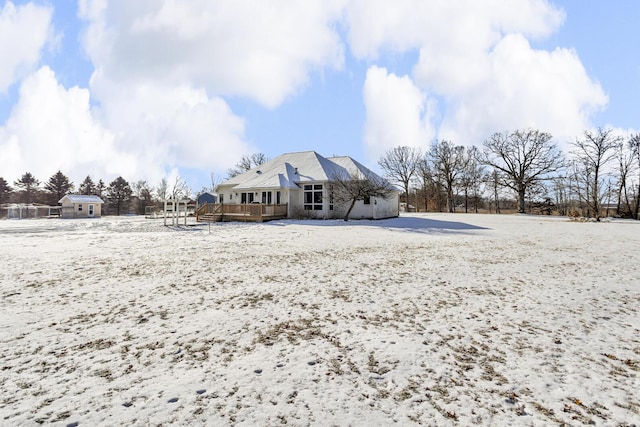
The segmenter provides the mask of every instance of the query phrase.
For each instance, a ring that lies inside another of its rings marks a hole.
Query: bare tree
[[[330,181],[329,186],[331,193],[330,197],[336,205],[349,205],[344,217],[344,221],[348,221],[348,218],[357,201],[364,201],[376,198],[389,199],[393,194],[395,190],[393,186],[385,180],[374,175],[366,176],[360,172],[350,173],[346,171],[334,173]]]
[[[446,190],[447,198],[447,211],[453,213],[455,210],[454,187],[459,184],[459,180],[466,166],[465,150],[463,146],[454,146],[451,142],[444,140],[433,142],[429,153],[434,169],[435,175]]]
[[[429,210],[428,202],[429,198],[437,199],[437,187],[428,157],[424,156],[417,164],[416,173],[416,180],[419,186],[419,193],[423,199],[425,212]]]
[[[468,200],[470,194],[474,204],[474,211],[478,213],[478,204],[485,176],[485,170],[484,165],[479,161],[481,154],[478,148],[474,146],[466,148],[465,154],[464,167],[460,179],[460,184],[464,193],[465,205],[465,213],[468,212]]]
[[[168,190],[168,196],[176,201],[179,200],[186,199],[190,198],[191,194],[191,190],[186,182],[180,176],[176,176],[173,185]]]
[[[568,177],[563,175],[559,175],[552,179],[552,188],[554,196],[554,202],[558,210],[558,212],[561,216],[565,216],[568,214],[568,210],[570,198],[569,194],[571,189],[570,181]]]
[[[145,180],[140,180],[135,182],[131,186],[132,190],[132,194],[137,198],[137,213],[140,215],[145,214],[145,206],[151,205],[153,201],[152,195],[152,191],[148,184]]]
[[[634,156],[633,152],[629,150],[627,146],[620,140],[616,148],[616,156],[618,163],[618,167],[616,193],[616,215],[628,217],[634,214],[633,213],[629,198],[627,185],[629,180],[629,176],[632,172],[634,164]]]
[[[592,174],[592,169],[584,162],[579,159],[571,159],[568,164],[568,174],[570,190],[570,194],[573,200],[577,201],[576,209],[580,210],[580,214],[587,217],[591,217],[591,209],[592,205],[591,200],[592,190],[591,192]],[[572,215],[577,215],[578,211],[574,212],[568,212]]]
[[[379,166],[384,170],[386,177],[392,181],[402,185],[406,196],[407,208],[410,203],[409,196],[410,194],[409,189],[411,181],[415,174],[419,163],[423,156],[422,152],[419,148],[404,146],[400,146],[386,152],[378,162]]]
[[[500,184],[503,180],[500,177],[500,172],[494,168],[492,172],[487,175],[487,183],[491,185],[493,200],[494,200],[495,212],[496,214],[500,214],[500,205],[499,194]]]
[[[628,146],[631,150],[636,160],[637,164],[636,164],[638,175],[638,185],[637,190],[635,196],[635,202],[634,217],[640,220],[640,215],[639,217],[640,209],[640,133],[638,133],[629,137]]]
[[[551,178],[551,174],[562,168],[564,163],[562,153],[552,141],[552,134],[533,129],[525,129],[507,133],[496,133],[483,143],[484,147],[481,162],[499,171],[500,184],[514,190],[518,196],[518,213],[525,213],[525,202],[528,189],[534,184]]]
[[[600,220],[602,202],[605,195],[604,174],[603,168],[616,156],[616,148],[621,140],[619,136],[614,135],[613,130],[598,128],[597,131],[584,130],[584,139],[579,139],[573,144],[575,148],[574,155],[587,173],[588,175],[588,183],[591,215],[598,221]]]
[[[229,179],[241,174],[267,162],[269,160],[264,153],[254,153],[254,154],[242,156],[240,160],[235,167],[228,170],[228,177]]]
[[[217,187],[223,180],[215,172],[211,172],[210,177],[210,187],[208,188],[203,188],[203,192],[210,192],[212,193],[216,191]]]
[[[156,195],[159,200],[162,201],[166,200],[168,195],[168,183],[166,178],[162,178],[160,182],[156,188]]]

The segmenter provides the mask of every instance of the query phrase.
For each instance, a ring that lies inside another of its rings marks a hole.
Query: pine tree
[[[30,172],[26,172],[20,179],[14,182],[15,186],[21,189],[18,196],[20,203],[33,203],[40,189],[39,188],[40,183]]]
[[[47,201],[49,205],[57,205],[60,199],[73,191],[74,185],[65,174],[64,175],[60,170],[53,175],[52,175],[44,187],[47,194]]]
[[[110,207],[116,211],[116,215],[120,215],[128,207],[132,191],[128,182],[121,177],[119,177],[112,181],[106,189],[106,196]]]
[[[0,205],[5,204],[3,203],[8,203],[10,195],[13,193],[13,189],[9,186],[8,182],[2,177],[0,177]]]
[[[102,179],[100,179],[95,187],[95,195],[102,197],[103,193],[104,192],[106,188],[104,183]]]
[[[94,195],[96,192],[96,187],[93,181],[89,175],[88,175],[79,186],[79,193],[83,195]]]

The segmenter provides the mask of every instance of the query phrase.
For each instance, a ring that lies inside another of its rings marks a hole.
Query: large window
[[[322,210],[323,208],[322,201],[323,203],[323,188],[322,184],[308,184],[303,186],[304,192],[304,210]]]
[[[272,204],[272,192],[270,191],[263,191],[262,194],[262,204]]]
[[[254,194],[253,192],[249,192],[247,193],[241,193],[241,203],[244,204],[249,203],[253,203],[254,199]]]

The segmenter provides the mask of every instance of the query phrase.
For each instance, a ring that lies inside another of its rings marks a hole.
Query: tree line
[[[530,128],[495,133],[483,142],[482,147],[457,145],[447,140],[434,141],[426,152],[416,147],[400,146],[386,152],[378,162],[386,178],[402,187],[402,197],[408,208],[421,211],[474,212],[485,211],[499,213],[507,208],[522,213],[541,213],[596,218],[611,214],[622,217],[640,219],[640,133],[623,138],[610,129],[587,130],[571,144],[571,150],[566,156],[553,141],[550,133]],[[110,214],[133,213],[144,214],[145,206],[155,205],[166,199],[191,199],[191,190],[179,176],[171,186],[164,177],[155,188],[142,179],[131,184],[120,176],[107,185],[100,179],[96,184],[89,175],[77,187],[59,170],[43,185],[28,171],[11,185],[0,176],[0,205],[8,203],[38,203],[55,206],[63,196],[72,192],[102,197]],[[343,198],[352,206],[354,201],[370,197],[388,197],[389,188],[383,183],[369,183],[366,176],[351,181],[333,177],[335,188],[341,190]],[[243,158],[227,173],[230,178],[266,162],[268,158],[261,152]],[[211,173],[211,186],[200,191],[214,191],[219,180]]]
[[[102,198],[105,202],[105,213],[119,215],[127,213],[144,214],[146,206],[153,206],[168,198],[178,199],[191,198],[191,191],[185,181],[178,176],[171,185],[164,177],[157,186],[153,187],[145,180],[141,180],[130,183],[120,176],[115,179],[107,185],[100,178],[96,183],[89,175],[76,187],[72,181],[61,171],[57,171],[43,184],[30,172],[25,173],[11,185],[4,178],[0,176],[0,205],[11,203],[40,204],[51,206],[57,206],[60,199],[68,194],[95,195]]]
[[[190,199],[193,195],[192,190],[182,178],[178,177],[171,183],[164,177],[157,186],[151,186],[146,180],[140,180],[130,183],[120,176],[107,185],[100,179],[95,183],[89,174],[77,187],[60,169],[43,184],[31,172],[26,172],[18,179],[12,185],[0,176],[0,206],[11,203],[38,204],[52,206],[57,206],[60,199],[66,194],[96,195],[105,201],[105,213],[118,215],[126,213],[145,214],[145,206],[158,206],[166,199]],[[227,171],[227,180],[267,161],[266,155],[262,153],[256,153],[243,156],[235,166]],[[218,177],[211,173],[211,187],[203,187],[200,192],[213,192],[219,181]]]
[[[551,134],[535,129],[523,129],[492,134],[480,147],[458,145],[446,140],[434,141],[426,152],[414,147],[400,146],[386,152],[378,162],[386,177],[402,187],[404,201],[416,210],[456,212],[460,210],[477,212],[481,209],[498,213],[506,206],[520,213],[540,213],[587,217],[599,220],[604,215],[612,214],[616,216],[639,219],[640,201],[640,134],[630,135],[626,140],[611,129],[598,128],[597,130],[587,130],[571,144],[571,150],[566,156],[553,141]]]

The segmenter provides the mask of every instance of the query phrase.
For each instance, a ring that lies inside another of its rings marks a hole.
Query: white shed
[[[78,195],[68,194],[58,201],[62,206],[62,210],[61,214],[62,218],[86,218],[101,217],[101,207],[104,202],[100,197],[93,195]]]

